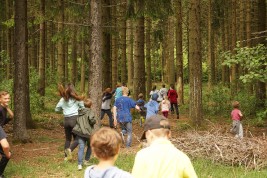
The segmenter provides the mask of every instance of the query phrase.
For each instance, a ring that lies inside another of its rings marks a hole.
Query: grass
[[[82,172],[77,170],[77,161],[67,162],[62,161],[58,162],[57,160],[62,156],[60,155],[53,157],[51,156],[34,158],[30,161],[24,161],[17,163],[10,161],[5,173],[9,177],[28,177],[32,178],[43,177],[61,177],[78,178],[82,178],[84,173],[84,168]],[[210,161],[202,159],[194,159],[192,162],[196,172],[199,178],[226,178],[263,178],[267,177],[267,169],[259,171],[255,170],[247,170],[242,167],[233,167],[215,163],[213,163]],[[130,172],[133,166],[135,154],[123,154],[118,157],[118,159],[115,165],[122,169]],[[93,164],[97,164],[96,158],[93,158],[89,161]]]

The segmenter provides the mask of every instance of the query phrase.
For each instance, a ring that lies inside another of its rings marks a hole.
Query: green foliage
[[[35,68],[30,68],[29,78],[30,80],[29,84],[30,98],[30,104],[31,112],[33,113],[37,113],[41,111],[42,111],[43,107],[44,97],[43,97],[37,92],[38,90],[38,85],[39,77],[38,73]]]
[[[213,116],[218,115],[226,117],[230,117],[230,113],[232,109],[231,102],[235,100],[239,101],[240,103],[240,108],[244,116],[251,116],[255,115],[257,110],[256,105],[256,99],[254,95],[249,95],[249,93],[245,91],[241,91],[237,93],[234,97],[231,97],[230,89],[226,87],[221,85],[217,85],[212,88],[213,89],[204,88],[203,93],[203,111],[208,115]]]
[[[266,82],[267,80],[267,47],[266,47],[262,44],[258,44],[257,46],[249,48],[250,47],[241,47],[238,43],[237,46],[234,50],[236,51],[236,54],[233,54],[229,51],[224,52],[223,51],[222,56],[225,60],[222,65],[225,65],[230,66],[234,64],[239,64],[242,68],[248,72],[240,77],[240,80],[244,83],[250,83],[256,81]]]
[[[12,17],[12,18],[7,20],[1,23],[8,28],[10,28],[14,27],[15,22],[14,21],[14,17]]]
[[[256,114],[256,125],[259,126],[264,126],[265,122],[266,124],[267,118],[267,109],[266,109],[262,111],[258,111]]]
[[[212,87],[212,92],[210,92],[210,89],[206,88],[203,91],[203,110],[206,114],[211,115],[218,115],[229,116],[230,111],[231,107],[230,103],[230,90],[227,88],[223,86],[219,85]]]

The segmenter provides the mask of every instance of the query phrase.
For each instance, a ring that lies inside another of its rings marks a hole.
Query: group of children
[[[122,87],[121,92],[122,96],[117,97],[114,104],[114,123],[113,121],[110,104],[112,96],[110,87],[104,92],[102,102],[101,119],[106,112],[108,114],[111,128],[102,127],[92,135],[96,119],[94,113],[90,108],[92,104],[91,100],[77,94],[72,84],[69,84],[65,87],[59,84],[59,91],[61,98],[55,109],[57,111],[63,111],[64,117],[65,145],[65,160],[72,160],[72,152],[79,144],[78,157],[78,170],[82,170],[82,164],[87,165],[92,151],[99,160],[98,165],[94,165],[87,167],[84,176],[93,178],[100,177],[166,177],[175,177],[179,174],[179,177],[197,177],[191,163],[189,158],[183,153],[174,147],[169,140],[171,134],[169,122],[166,118],[168,117],[168,111],[171,102],[167,101],[170,95],[170,91],[164,96],[160,103],[163,116],[155,112],[152,115],[149,108],[159,108],[158,97],[158,93],[152,93],[151,100],[147,104],[142,100],[143,96],[141,93],[137,102],[128,97],[129,91],[127,87]],[[114,166],[116,160],[124,137],[120,136],[128,135],[126,146],[131,144],[132,121],[130,109],[135,108],[141,112],[147,107],[146,119],[144,125],[144,132],[141,139],[146,139],[149,146],[139,151],[136,156],[134,166],[131,174],[120,169]],[[11,156],[10,147],[7,140],[7,136],[3,128],[14,115],[9,107],[10,97],[9,93],[5,91],[0,91],[0,153],[2,157],[0,163],[0,178],[4,177],[3,173],[8,162]],[[239,108],[239,102],[235,100],[232,104],[234,108],[231,113],[233,124],[230,131],[238,138],[243,138],[243,130],[241,122],[243,116]],[[118,122],[122,130],[122,135],[112,128],[117,126]],[[85,145],[87,145],[87,150],[83,161]],[[168,169],[163,166],[168,165]],[[156,161],[161,164],[155,164]],[[73,137],[74,141],[71,143]]]

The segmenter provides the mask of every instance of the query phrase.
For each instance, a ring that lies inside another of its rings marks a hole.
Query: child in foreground
[[[164,116],[160,115],[153,115],[145,121],[144,127],[144,131],[142,135],[141,140],[146,139],[149,146],[137,152],[132,172],[133,178],[197,178],[195,171],[189,158],[186,154],[176,148],[170,141],[171,134],[170,125],[168,121]]]
[[[96,131],[91,138],[91,146],[93,154],[94,154],[99,161],[100,162],[96,165],[89,166],[85,171],[84,178],[117,178],[132,178],[131,174],[116,167],[114,165],[119,153],[121,143],[122,143],[120,135],[114,130],[110,128],[106,127],[103,127]]]
[[[237,138],[241,138],[242,140],[243,136],[243,128],[241,122],[243,116],[240,110],[239,109],[239,103],[238,101],[234,101],[232,104],[233,108],[234,108],[231,113],[231,117],[233,121],[231,131],[231,133],[235,134],[236,139]]]

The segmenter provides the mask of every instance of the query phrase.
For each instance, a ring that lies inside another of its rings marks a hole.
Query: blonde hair
[[[123,95],[128,95],[129,91],[130,90],[126,87],[122,87],[122,91]]]
[[[91,142],[90,144],[93,152],[97,158],[106,160],[112,158],[118,154],[121,143],[122,143],[120,135],[114,130],[110,128],[106,127],[103,127],[96,131],[91,138]]]

